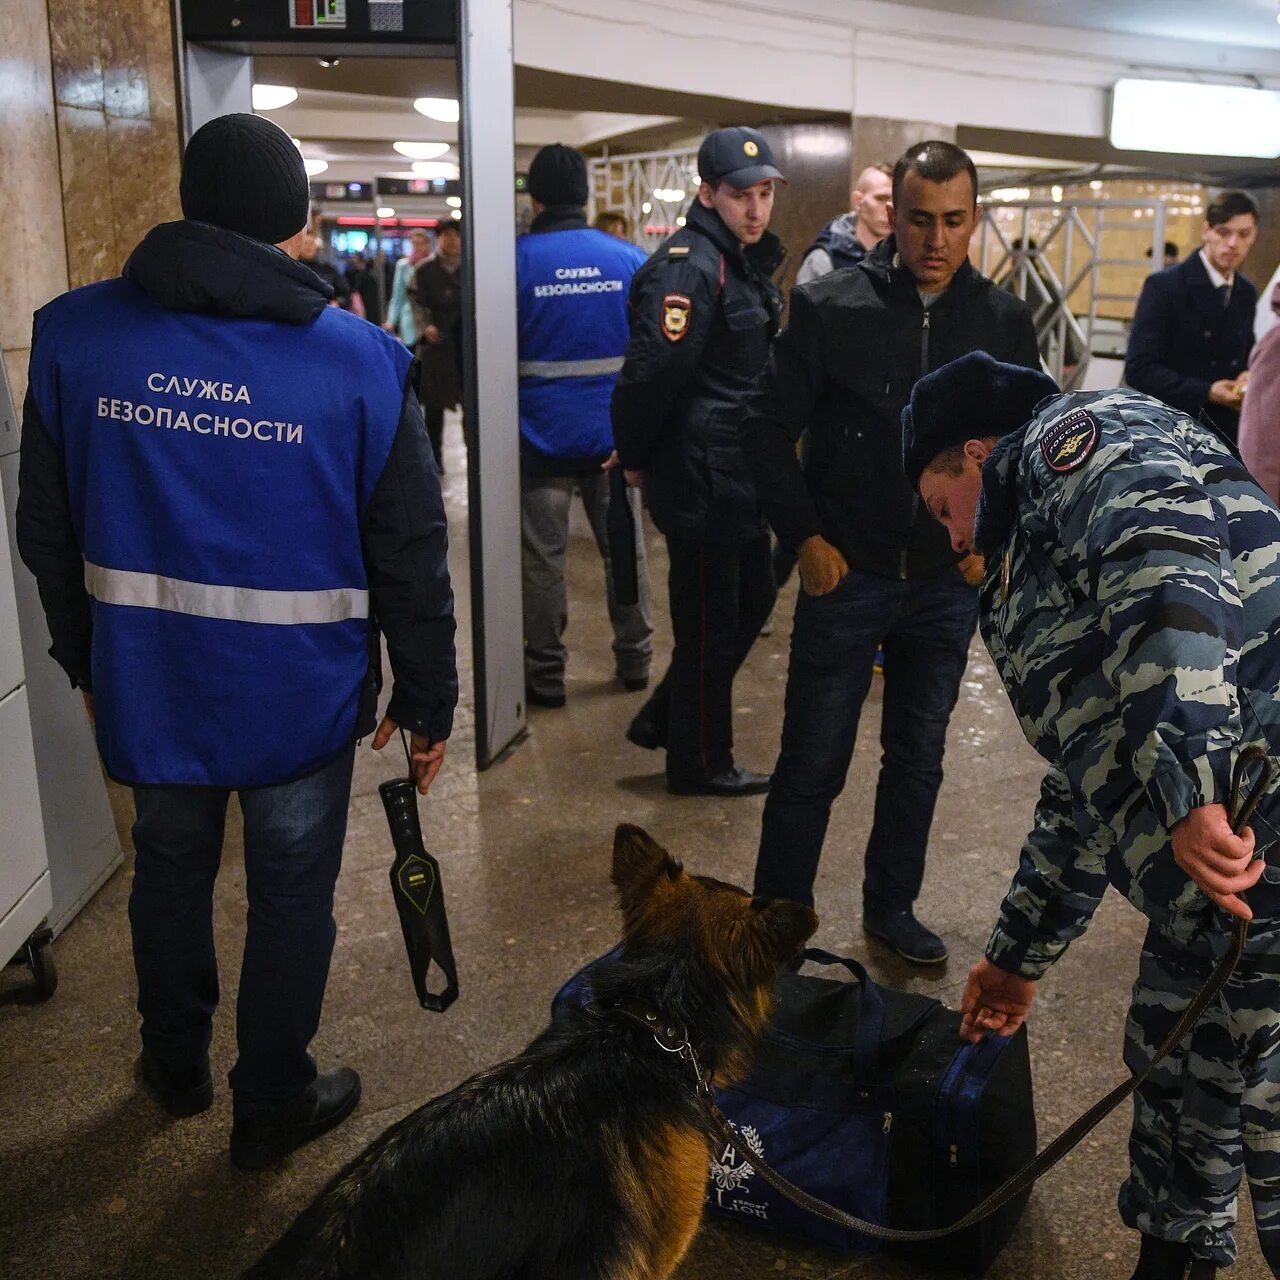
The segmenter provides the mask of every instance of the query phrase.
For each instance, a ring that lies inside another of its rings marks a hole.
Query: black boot
[[[1140,1254],[1137,1267],[1130,1280],[1213,1280],[1217,1273],[1217,1266],[1207,1260],[1195,1258],[1189,1245],[1162,1240],[1143,1234],[1141,1238]]]
[[[360,1076],[351,1068],[339,1067],[319,1074],[304,1096],[293,1104],[269,1112],[234,1116],[230,1142],[231,1162],[241,1170],[258,1170],[276,1163],[291,1152],[334,1128],[351,1114],[361,1098]]]

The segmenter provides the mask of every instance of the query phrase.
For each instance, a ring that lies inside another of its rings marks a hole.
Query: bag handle
[[[858,1025],[852,1047],[856,1079],[863,1080],[872,1078],[877,1066],[885,1014],[884,1003],[878,987],[858,961],[820,948],[806,948],[800,953],[803,961],[829,966],[842,966],[851,974],[861,991]],[[770,1037],[799,1047],[809,1043],[801,1037],[784,1033],[775,1033]]]

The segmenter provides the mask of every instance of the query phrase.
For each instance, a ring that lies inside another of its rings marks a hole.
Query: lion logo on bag
[[[710,1163],[710,1176],[718,1193],[738,1191],[754,1173],[754,1168],[748,1163],[740,1161],[737,1149],[731,1145],[726,1145],[718,1158],[713,1156]],[[740,1136],[743,1144],[752,1154],[764,1158],[764,1145],[755,1127],[731,1125]]]

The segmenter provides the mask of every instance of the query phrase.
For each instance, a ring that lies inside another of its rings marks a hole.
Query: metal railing
[[[631,229],[630,240],[649,252],[683,223],[683,213],[697,188],[697,151],[667,151],[601,157],[590,162],[590,217],[605,210],[618,210],[628,217]]]
[[[1050,373],[1064,388],[1073,389],[1084,382],[1097,333],[1100,309],[1120,313],[1131,310],[1145,275],[1162,268],[1169,212],[1165,199],[1145,200],[1061,200],[994,201],[983,204],[973,253],[980,271],[1027,302],[1032,311],[1041,354]],[[1137,284],[1133,289],[1118,287],[1127,276]],[[1149,245],[1149,254],[1138,255]]]

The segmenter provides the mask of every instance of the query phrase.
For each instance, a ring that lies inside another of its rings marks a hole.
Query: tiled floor
[[[317,1053],[323,1062],[355,1065],[364,1076],[364,1101],[351,1122],[269,1174],[242,1175],[227,1163],[229,1099],[222,1079],[233,1057],[232,1014],[243,920],[243,870],[237,832],[231,830],[216,901],[224,1000],[214,1028],[216,1105],[206,1116],[170,1123],[135,1089],[136,1021],[127,920],[128,864],[109,882],[56,944],[62,986],[50,1003],[32,1007],[18,1000],[21,972],[6,971],[0,990],[0,1275],[79,1280],[201,1280],[233,1276],[256,1256],[331,1173],[389,1123],[472,1072],[518,1050],[544,1023],[549,999],[563,979],[613,941],[618,928],[606,871],[613,827],[621,819],[645,825],[694,869],[749,883],[762,801],[668,797],[659,757],[628,745],[621,733],[640,701],[614,684],[599,564],[581,521],[571,548],[569,706],[531,714],[529,739],[500,764],[479,776],[473,766],[469,706],[463,705],[444,771],[422,809],[428,844],[441,860],[464,994],[444,1017],[421,1012],[411,990],[386,877],[390,853],[376,785],[396,771],[396,759],[361,750],[337,909],[339,934]],[[945,967],[921,975],[863,938],[859,923],[860,854],[868,831],[877,761],[878,689],[868,702],[849,786],[835,810],[818,884],[821,944],[862,957],[878,980],[957,1001],[968,965],[979,956],[1028,822],[1041,769],[1019,734],[985,653],[977,645],[954,722],[920,915],[949,939],[954,957]],[[1042,985],[1031,1030],[1041,1136],[1050,1137],[1122,1074],[1120,1035],[1142,923],[1129,906],[1111,894],[1088,932]],[[1016,1236],[989,1274],[997,1280],[1080,1280],[1129,1276],[1134,1245],[1115,1213],[1115,1192],[1125,1170],[1126,1114],[1111,1118],[1037,1189]],[[679,1273],[682,1280],[753,1280],[776,1276],[887,1278],[947,1275],[874,1257],[851,1261],[714,1223],[705,1228]],[[779,731],[793,585],[737,681],[738,758],[755,769],[771,766]],[[448,477],[463,666],[469,668],[463,458],[456,425],[452,426]],[[1237,1278],[1266,1277],[1245,1206]],[[650,549],[659,598],[666,571],[659,540]],[[129,795],[113,796],[127,834]],[[657,647],[665,655],[670,635],[662,615]]]

